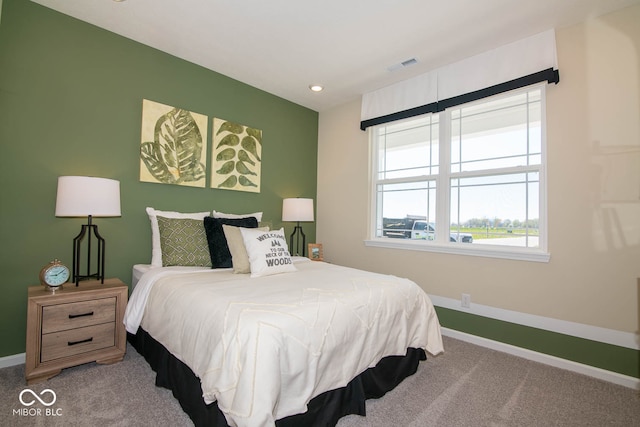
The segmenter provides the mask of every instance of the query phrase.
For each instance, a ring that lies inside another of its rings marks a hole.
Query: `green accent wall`
[[[567,335],[480,316],[440,307],[435,307],[441,324],[444,327],[549,355],[633,377],[640,378],[640,353],[636,350]]]
[[[122,218],[94,218],[106,243],[106,275],[130,283],[132,265],[149,262],[151,258],[151,233],[145,207],[150,206],[163,210],[197,211],[212,210],[239,213],[264,211],[263,220],[275,227],[285,226],[286,234],[292,233],[293,225],[281,221],[282,199],[286,197],[316,197],[318,113],[209,70],[25,0],[2,0],[0,31],[0,229],[0,357],[25,352],[26,287],[37,284],[40,267],[57,257],[71,267],[72,241],[86,219],[56,218],[54,212],[58,175],[85,175],[112,178],[121,181]],[[207,115],[210,154],[213,116],[263,130],[261,193],[252,193],[139,182],[139,154],[143,98]],[[315,224],[305,223],[304,230],[309,242],[315,242]]]

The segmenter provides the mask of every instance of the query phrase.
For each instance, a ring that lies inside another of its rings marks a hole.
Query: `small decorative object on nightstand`
[[[83,286],[58,289],[54,294],[40,286],[28,287],[27,331],[25,373],[28,385],[46,380],[60,373],[62,369],[94,361],[103,364],[115,363],[122,360],[126,351],[126,334],[123,322],[124,311],[127,303],[128,287],[118,279],[105,279],[103,284],[98,280],[83,282]]]
[[[49,291],[54,292],[59,289],[62,289],[62,285],[67,282],[70,277],[70,272],[68,268],[57,259],[55,259],[43,267],[40,272],[39,276],[41,284],[46,287]]]
[[[314,261],[323,261],[323,248],[322,244],[318,244],[310,243],[308,246],[308,258]]]

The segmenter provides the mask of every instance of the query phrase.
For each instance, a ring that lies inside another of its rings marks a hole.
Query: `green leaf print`
[[[196,181],[205,177],[205,168],[201,160],[203,143],[201,134],[196,122],[189,111],[174,108],[158,118],[155,125],[153,142],[146,142],[141,145],[141,158],[147,169],[156,180],[165,183],[178,183]]]

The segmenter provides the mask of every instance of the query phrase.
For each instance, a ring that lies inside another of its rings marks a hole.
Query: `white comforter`
[[[230,270],[183,271],[171,272],[161,268],[151,270],[142,277],[131,296],[125,317],[127,331],[135,333],[140,326],[188,366],[200,379],[206,403],[216,401],[231,426],[273,426],[276,419],[304,412],[309,401],[323,392],[345,386],[350,380],[388,355],[405,355],[407,347],[422,348],[432,354],[443,352],[440,328],[434,308],[425,292],[412,281],[324,263],[323,262],[296,262],[297,272],[251,279],[246,275],[233,274]]]

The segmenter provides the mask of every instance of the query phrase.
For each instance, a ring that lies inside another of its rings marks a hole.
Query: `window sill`
[[[431,252],[460,255],[474,256],[515,260],[547,263],[551,258],[549,253],[539,249],[532,249],[518,248],[484,244],[480,245],[472,243],[452,243],[447,245],[400,239],[392,239],[385,238],[381,239],[364,240],[365,246],[407,250]]]

